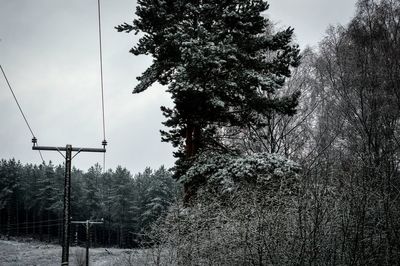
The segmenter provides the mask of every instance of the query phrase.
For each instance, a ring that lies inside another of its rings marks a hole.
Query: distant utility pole
[[[70,223],[75,224],[82,224],[85,226],[86,230],[86,266],[89,266],[89,257],[90,239],[90,226],[93,224],[103,224],[103,219],[100,221],[93,221],[89,220],[83,221],[73,221]]]
[[[32,140],[33,145],[32,149],[42,151],[40,150],[49,151],[57,151],[64,157],[66,161],[65,166],[64,194],[64,207],[63,224],[62,247],[62,266],[68,266],[69,262],[69,254],[70,232],[70,211],[71,209],[70,204],[71,182],[71,164],[72,160],[75,156],[81,152],[96,152],[105,153],[106,151],[105,146],[108,144],[105,140],[102,142],[103,148],[73,148],[72,145],[66,145],[66,147],[55,147],[41,146],[37,146],[37,139],[34,137]],[[60,152],[65,150],[65,156]],[[72,152],[77,152],[73,157]]]

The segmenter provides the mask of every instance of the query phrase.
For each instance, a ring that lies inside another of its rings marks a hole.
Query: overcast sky
[[[97,0],[0,0],[0,61],[40,144],[46,146],[64,146],[68,144],[78,147],[101,147],[102,135],[101,100],[98,53],[97,8]],[[163,87],[156,85],[141,94],[132,95],[131,91],[137,83],[136,79],[147,67],[151,62],[151,58],[146,56],[136,57],[127,52],[138,40],[134,34],[117,33],[114,28],[118,23],[133,21],[136,1],[130,0],[102,0],[102,16],[104,79],[106,114],[107,168],[115,168],[118,164],[128,168],[133,174],[143,170],[147,166],[157,168],[163,164],[168,167],[173,166],[172,148],[169,144],[161,142],[159,132],[163,119],[159,106],[172,104]],[[279,27],[294,26],[297,40],[302,49],[308,45],[315,47],[322,38],[328,25],[346,24],[354,13],[356,0],[270,0],[269,16]],[[31,136],[21,116],[3,77],[0,77],[0,158],[15,158],[24,163],[40,163],[39,154],[31,150]],[[74,159],[73,165],[84,170],[97,162],[102,163],[102,155],[82,153]],[[52,160],[54,164],[63,163],[63,158],[57,152],[43,152],[44,160]]]

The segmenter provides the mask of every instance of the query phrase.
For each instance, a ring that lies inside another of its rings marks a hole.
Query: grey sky
[[[102,141],[101,118],[101,100],[99,74],[97,26],[97,0],[0,0],[0,63],[5,70],[16,94],[41,145],[56,146],[64,146],[69,143],[74,146],[99,147]],[[163,164],[169,167],[173,165],[172,148],[168,143],[161,143],[159,131],[163,119],[159,105],[171,105],[169,97],[164,88],[157,84],[139,95],[132,95],[131,91],[137,82],[136,77],[142,73],[151,62],[151,58],[143,56],[137,57],[127,53],[137,39],[133,34],[118,33],[112,28],[122,22],[129,22],[133,20],[136,1],[128,0],[102,0],[102,18],[105,98],[106,110],[106,137],[109,143],[107,155],[107,168],[114,168],[118,165],[125,166],[134,173],[141,171],[147,166],[156,168]],[[316,46],[323,36],[329,24],[346,24],[354,13],[356,0],[270,0],[270,9],[268,14],[280,27],[289,26],[294,27],[298,42],[303,48],[307,45]],[[31,150],[31,136],[15,104],[3,78],[0,78],[0,158],[15,158],[24,163],[40,163],[39,155]],[[102,162],[102,154],[80,154],[74,160],[73,165],[84,170],[97,162]],[[45,161],[51,160],[56,164],[62,163],[63,159],[59,154],[52,152],[44,152]]]

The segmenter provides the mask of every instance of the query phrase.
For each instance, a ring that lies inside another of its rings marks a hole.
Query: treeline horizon
[[[132,175],[128,169],[118,165],[115,170],[109,169],[104,173],[100,164],[96,164],[85,171],[73,167],[71,179],[71,221],[103,220],[103,224],[97,224],[91,227],[91,245],[99,246],[135,247],[145,245],[146,240],[144,234],[151,224],[163,215],[169,206],[178,196],[178,184],[172,178],[172,173],[163,166],[157,169],[152,169],[148,167],[142,172]],[[61,242],[62,236],[62,229],[65,165],[54,165],[51,161],[39,165],[33,164],[24,164],[14,159],[0,159],[0,234],[4,237],[27,237],[48,242]],[[84,227],[80,225],[71,224],[71,245],[82,245],[86,238]]]

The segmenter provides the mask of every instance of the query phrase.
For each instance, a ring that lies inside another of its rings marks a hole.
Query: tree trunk
[[[11,227],[10,229],[11,223],[11,208],[9,204],[7,206],[7,238],[9,241],[10,237],[10,231]]]
[[[17,196],[15,196],[16,212],[16,235],[19,236],[20,231],[19,224],[20,220],[19,222],[19,206]]]
[[[58,243],[61,244],[62,242],[62,225],[60,224],[59,223],[57,227],[58,235]],[[59,221],[61,221],[62,217],[63,216],[58,216]]]
[[[196,125],[188,124],[186,128],[185,152],[186,159],[188,159],[194,156],[198,153],[200,147],[201,137],[201,130],[200,126]]]
[[[97,229],[95,225],[93,229],[94,233],[93,231],[93,236],[92,247],[96,247],[97,243]]]
[[[185,152],[185,159],[188,160],[197,154],[200,148],[201,144],[201,128],[197,125],[188,124],[186,130]],[[191,199],[195,194],[197,185],[191,184],[187,184],[187,182],[184,186],[184,201],[185,203],[189,203]]]
[[[32,234],[35,238],[36,234],[36,223],[35,225],[36,219],[36,214],[35,209],[33,209],[32,218]]]
[[[42,225],[43,215],[41,215],[39,216],[40,222],[38,225],[39,227],[39,239],[42,243],[43,239],[43,227]]]
[[[185,153],[186,159],[188,159],[192,157],[194,152],[193,132],[194,128],[191,124],[188,124],[186,128],[186,132],[185,149]]]
[[[24,207],[25,211],[25,224],[28,225],[29,219],[28,209],[26,208],[26,204]],[[27,236],[29,233],[29,229],[27,225],[25,228],[25,232]]]
[[[51,233],[50,218],[50,211],[47,211],[47,221],[48,219],[47,226],[48,241],[50,244],[51,240]]]
[[[108,233],[107,240],[108,246],[111,246],[111,222],[109,218],[107,232]]]

